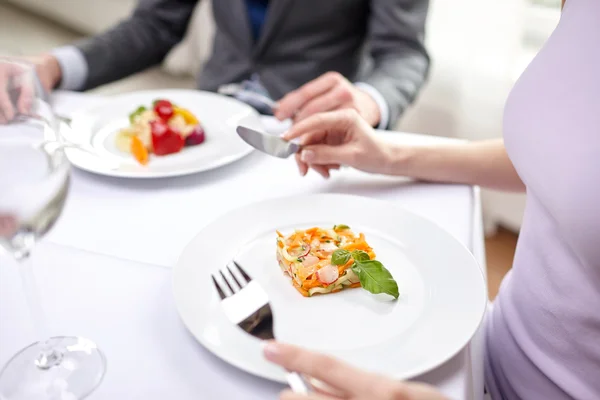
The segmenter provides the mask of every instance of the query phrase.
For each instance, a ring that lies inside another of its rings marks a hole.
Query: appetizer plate
[[[239,138],[235,130],[238,125],[250,126],[258,129],[262,128],[258,113],[249,106],[234,99],[213,93],[194,90],[155,90],[129,93],[108,98],[105,103],[80,111],[73,115],[70,129],[61,130],[63,137],[69,142],[79,146],[79,149],[67,149],[67,154],[70,160],[75,166],[88,171],[104,175],[132,178],[153,178],[185,175],[208,170],[229,164],[249,154],[253,149]],[[142,105],[149,107],[155,99],[166,99],[191,111],[200,121],[206,133],[206,141],[198,146],[184,148],[181,152],[165,156],[151,155],[149,164],[145,166],[139,165],[131,154],[120,151],[115,144],[115,138],[118,131],[129,125],[128,115]]]
[[[198,341],[210,351],[227,362],[248,372],[268,379],[285,382],[283,371],[264,360],[259,342],[228,321],[220,307],[220,301],[209,276],[234,258],[268,293],[273,311],[275,334],[279,340],[333,355],[361,368],[403,379],[421,374],[445,362],[467,344],[481,323],[487,303],[486,285],[481,269],[469,251],[455,238],[432,222],[387,202],[353,196],[324,194],[302,197],[280,198],[249,205],[221,217],[203,229],[184,250],[173,272],[175,300],[181,319]],[[377,257],[398,282],[400,297],[395,301],[387,295],[374,295],[361,288],[306,298],[297,292],[276,261],[276,229],[285,234],[312,226],[331,227],[335,224],[348,224],[355,233],[363,232]]]

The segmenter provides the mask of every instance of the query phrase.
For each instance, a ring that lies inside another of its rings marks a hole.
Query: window
[[[535,56],[556,27],[560,17],[561,0],[526,0],[526,6],[524,22],[524,29],[522,37],[522,47],[513,75],[515,80],[521,75],[523,71]]]

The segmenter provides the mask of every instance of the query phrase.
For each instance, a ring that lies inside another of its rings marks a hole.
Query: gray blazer
[[[394,124],[400,115],[413,100],[425,80],[429,66],[429,59],[424,46],[424,28],[429,0],[271,0],[261,36],[254,42],[244,0],[212,0],[216,29],[212,54],[199,75],[199,88],[215,92],[221,84],[243,81],[256,72],[274,100],[328,71],[338,71],[350,80],[368,83],[378,90],[387,102],[390,113],[390,125]],[[88,76],[84,89],[89,89],[124,77],[160,63],[166,55],[183,37],[195,6],[199,0],[142,0],[130,17],[103,34],[75,43],[85,56],[88,66]]]

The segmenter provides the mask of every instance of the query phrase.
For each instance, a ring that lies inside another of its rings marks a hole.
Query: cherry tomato
[[[154,107],[154,111],[162,120],[166,122],[173,116],[174,112],[173,106],[171,102],[167,100],[159,100],[155,102]]]
[[[184,147],[184,139],[180,134],[172,129],[163,121],[153,121],[150,123],[151,127],[152,141],[154,153],[157,155],[165,155],[179,152]]]

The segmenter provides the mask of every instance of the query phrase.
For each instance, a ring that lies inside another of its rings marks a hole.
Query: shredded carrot
[[[281,238],[285,237],[284,236],[280,231],[276,230],[277,235]]]
[[[143,143],[137,136],[132,136],[130,148],[131,152],[137,161],[142,165],[148,164],[149,158],[148,152]]]
[[[319,230],[319,228],[318,227],[314,227],[309,229],[308,229],[304,232],[308,235],[312,235],[311,236]]]
[[[362,241],[358,241],[345,246],[344,249],[349,251],[356,250],[362,250],[368,252],[372,250],[368,244],[366,242]]]
[[[348,262],[343,265],[338,266],[338,272],[341,277],[345,271],[354,263],[354,260],[352,259],[351,258]]]
[[[357,283],[353,283],[349,286],[352,288],[356,288],[361,287],[361,283],[359,282],[355,282]]]
[[[307,290],[310,289],[317,287],[324,287],[318,279],[313,279],[311,280],[307,280],[303,282],[302,287],[302,288]]]
[[[279,248],[283,248],[284,246],[282,242],[280,241],[278,241],[277,244]]]
[[[308,291],[304,289],[299,286],[298,285],[295,281],[293,281],[293,285],[299,293],[300,293],[305,297],[309,297],[309,293]]]

